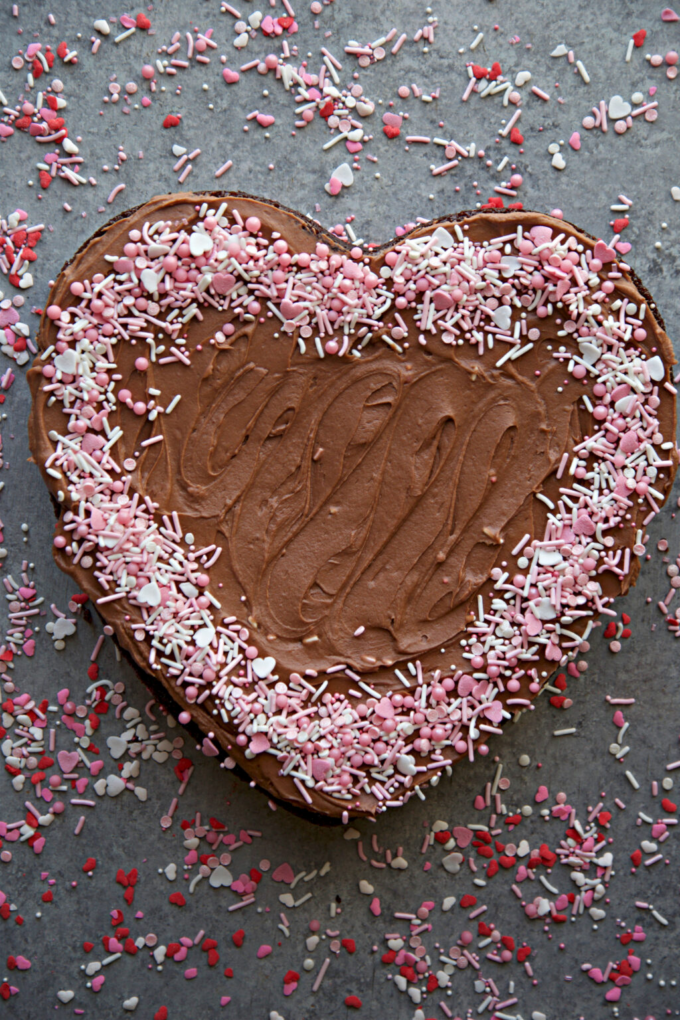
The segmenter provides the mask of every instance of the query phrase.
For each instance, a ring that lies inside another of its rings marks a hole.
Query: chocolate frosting
[[[320,358],[314,348],[302,351],[298,332],[285,334],[278,317],[236,325],[236,332],[223,345],[208,342],[224,324],[224,313],[208,305],[185,329],[192,367],[152,364],[144,377],[134,368],[141,349],[125,342],[116,347],[117,372],[134,400],[147,398],[149,388],[161,389],[166,406],[173,394],[182,394],[178,407],[160,421],[164,442],[142,448],[140,443],[160,430],[122,404],[108,422],[124,429],[116,450],[119,463],[134,457],[133,489],[160,504],[160,514],[175,511],[198,548],[215,543],[224,551],[209,573],[222,607],[248,626],[262,656],[274,656],[280,674],[345,666],[383,694],[401,687],[393,672],[417,657],[424,671],[466,667],[459,643],[481,596],[492,597],[491,570],[502,566],[523,535],[543,538],[547,507],[534,496],[539,491],[555,503],[559,498],[558,465],[594,427],[580,399],[584,389],[552,354],[559,345],[579,353],[572,334],[559,337],[559,308],[546,319],[529,310],[526,326],[541,328],[542,343],[500,368],[473,346],[446,345],[438,334],[418,344],[419,327],[410,308],[401,313],[412,343],[400,353],[381,339],[391,335],[387,326],[376,331],[359,359]],[[120,255],[130,230],[161,219],[192,226],[201,202],[216,197],[186,193],[159,197],[109,223],[63,268],[48,301],[65,308],[74,303],[69,284],[111,271],[104,255]],[[269,793],[303,808],[308,806],[274,757],[264,754],[248,759],[234,741],[235,729],[211,715],[212,701],[189,707],[183,692],[161,673],[154,674],[179,705]],[[347,252],[347,246],[299,214],[248,196],[225,195],[229,208],[260,219],[265,236],[278,231],[294,252],[311,251],[320,239],[333,250]],[[592,250],[592,240],[579,229],[544,214],[520,212],[463,214],[438,222],[466,224],[468,238],[477,243],[537,225],[548,226]],[[47,433],[65,428],[60,404],[49,406],[39,357],[29,375],[34,402],[29,425],[32,454],[54,496],[61,486],[44,468],[54,446]],[[128,603],[111,602],[100,608],[120,642],[142,669],[148,670],[149,646],[134,638],[136,616]],[[644,323],[648,339],[637,345],[651,357],[654,348],[667,367],[675,361],[661,318],[648,299]],[[94,601],[103,593],[92,573],[55,548],[56,561]],[[647,295],[630,270],[624,268],[609,301],[624,297],[639,305]],[[675,437],[675,401],[662,387],[657,415],[664,438]],[[638,574],[637,559],[623,578],[608,572],[598,576],[605,596],[625,592]],[[338,817],[345,805],[314,789],[312,810]],[[634,518],[615,543],[629,546],[649,507],[635,505]],[[55,325],[43,314],[37,343],[43,352],[55,339]],[[353,681],[342,672],[329,676],[329,690],[348,691]],[[367,793],[350,814],[375,813],[377,800]],[[670,488],[677,458],[673,449],[673,467],[654,483],[665,497]],[[373,253],[374,271],[378,274],[394,241]],[[540,657],[533,666],[549,673],[555,664]],[[416,235],[432,233],[432,224],[417,228]],[[524,680],[520,698],[532,697]]]

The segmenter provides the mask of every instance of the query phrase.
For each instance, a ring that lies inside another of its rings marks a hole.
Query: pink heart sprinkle
[[[82,795],[85,791],[88,785],[89,781],[86,776],[80,778],[76,780],[76,789],[78,794]]]
[[[627,254],[631,250],[632,246],[630,242],[620,241],[616,243],[615,247],[618,252],[623,255]]]
[[[546,786],[540,785],[535,795],[535,802],[540,803],[546,800],[549,796],[549,792]]]
[[[600,260],[603,264],[609,262],[615,261],[615,254],[614,250],[607,246],[604,241],[598,239],[593,251],[593,257]]]
[[[661,16],[661,20],[665,22],[675,22],[680,20],[680,16],[671,8],[665,8],[662,12]]]
[[[362,142],[346,140],[345,144],[347,149],[351,153],[357,153],[363,149]]]
[[[236,282],[235,277],[229,273],[218,272],[213,275],[212,280],[212,287],[219,295],[225,295],[232,290]]]
[[[272,126],[275,122],[275,116],[268,114],[258,114],[256,118],[258,124],[265,128]]]
[[[605,993],[605,999],[609,1002],[619,1002],[622,993],[620,987],[614,987]]]
[[[403,119],[400,115],[388,112],[383,115],[383,123],[387,126],[398,128],[402,127]]]
[[[588,976],[597,983],[602,983],[604,979],[601,969],[596,967],[592,967],[588,972]]]
[[[91,985],[93,991],[98,993],[105,982],[105,975],[98,975],[93,978]]]
[[[104,767],[104,760],[98,760],[91,763],[90,768],[90,773],[92,777],[96,777],[99,773]]]
[[[284,984],[284,996],[290,996],[296,989],[298,985],[298,982],[293,982],[289,984]]]
[[[222,76],[226,83],[230,84],[235,83],[239,81],[240,77],[239,73],[227,67],[225,67],[222,72]]]
[[[377,917],[381,915],[380,901],[378,897],[374,897],[371,903],[369,908],[372,914]]]
[[[64,774],[72,772],[80,761],[80,756],[77,751],[71,752],[64,750],[58,752],[57,757],[58,764]]]
[[[485,809],[486,805],[485,798],[481,795],[477,795],[474,801],[474,805],[475,809],[480,811]]]
[[[462,826],[455,826],[452,831],[454,837],[459,848],[462,849],[466,848],[471,842],[473,835],[473,831],[466,827]]]
[[[31,966],[31,962],[25,957],[20,955],[16,957],[16,963],[19,970],[28,970]]]
[[[621,728],[624,725],[625,721],[622,711],[620,710],[616,710],[613,716],[613,723],[617,728]]]
[[[266,957],[272,953],[272,947],[268,945],[264,944],[259,947],[256,954],[258,959],[262,959]]]
[[[334,177],[331,177],[328,185],[328,189],[331,195],[335,196],[335,195],[339,194],[342,188],[342,184],[340,180]]]
[[[22,649],[23,653],[28,657],[32,657],[35,652],[35,640],[31,638],[23,644]]]
[[[202,744],[202,751],[205,756],[215,756],[219,755],[219,750],[209,738],[205,737],[204,736]]]
[[[287,862],[285,862],[275,869],[271,877],[274,882],[282,882],[286,884],[291,884],[295,877],[293,869]]]
[[[568,143],[574,151],[579,151],[581,147],[581,143],[580,134],[578,131],[574,131],[570,137]]]

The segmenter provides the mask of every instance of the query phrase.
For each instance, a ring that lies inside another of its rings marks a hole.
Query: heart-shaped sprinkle
[[[665,8],[661,14],[661,20],[665,22],[675,22],[680,20],[680,16],[671,8]]]
[[[579,151],[581,147],[581,140],[579,131],[574,131],[569,138],[568,143],[574,151]]]
[[[276,666],[276,660],[271,656],[263,658],[258,657],[252,661],[252,668],[258,678],[265,679],[272,673]]]
[[[549,792],[547,787],[543,785],[540,785],[536,793],[534,798],[536,803],[541,803],[546,800],[549,796]]]
[[[227,888],[231,886],[233,879],[231,872],[224,865],[220,864],[210,872],[209,885],[214,888],[219,888],[223,887]]]
[[[608,114],[611,120],[625,119],[632,111],[632,106],[619,95],[615,95],[611,97],[608,106]]]
[[[261,113],[257,115],[256,120],[261,127],[266,128],[272,126],[275,122],[275,118],[273,115]]]
[[[616,255],[615,251],[606,245],[604,241],[598,240],[595,245],[593,252],[594,258],[599,260],[603,264],[615,261]]]
[[[240,73],[227,67],[225,67],[222,72],[223,80],[228,84],[232,84],[238,82],[240,78]]]
[[[81,759],[79,753],[75,751],[71,752],[64,750],[60,750],[57,755],[57,761],[63,773],[72,773],[79,763]]]
[[[271,876],[274,882],[282,882],[286,884],[291,884],[295,876],[293,869],[286,861],[275,869]]]
[[[218,272],[213,275],[211,283],[215,292],[221,295],[226,295],[233,289],[236,283],[236,279],[231,273],[223,272]]]
[[[76,993],[72,990],[61,990],[57,992],[57,997],[62,1004],[68,1004],[74,997]]]

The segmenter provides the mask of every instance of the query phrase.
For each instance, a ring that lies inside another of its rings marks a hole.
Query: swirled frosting
[[[331,816],[372,813],[403,802],[461,756],[472,757],[514,712],[528,706],[555,665],[572,669],[599,614],[634,580],[645,527],[669,491],[676,464],[670,344],[650,299],[611,249],[567,224],[535,213],[475,214],[427,226],[373,253],[348,248],[298,215],[246,196],[177,195],[157,198],[101,230],[61,273],[39,331],[40,354],[32,371],[31,449],[61,510],[55,538],[56,561],[90,594],[126,649],[203,729],[206,754],[222,748],[272,794]]]

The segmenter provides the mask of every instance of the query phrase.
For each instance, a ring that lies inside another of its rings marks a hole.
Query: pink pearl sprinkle
[[[136,401],[133,406],[132,410],[136,415],[141,416],[146,413],[147,408],[147,404],[142,401]]]
[[[135,368],[141,372],[145,372],[149,367],[149,362],[147,358],[143,357],[140,357],[135,360]]]

